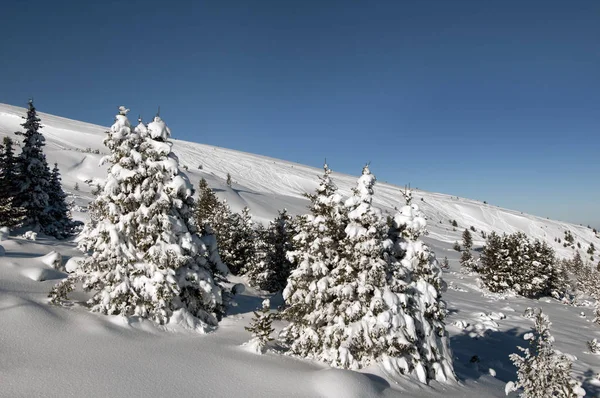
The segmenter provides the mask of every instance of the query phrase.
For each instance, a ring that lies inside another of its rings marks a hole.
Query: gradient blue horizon
[[[118,105],[123,104],[149,121],[160,104],[161,113],[177,138],[271,156],[319,167],[326,156],[333,170],[358,175],[364,163],[370,161],[378,180],[471,198],[537,215],[600,227],[600,159],[600,1],[392,1],[370,2],[348,1],[228,1],[48,2],[4,3],[0,37],[0,102],[23,106],[32,95],[39,111],[102,125],[110,125]]]

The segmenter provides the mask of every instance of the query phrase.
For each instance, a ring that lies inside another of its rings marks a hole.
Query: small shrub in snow
[[[440,266],[443,270],[447,270],[451,267],[449,267],[449,262],[447,257],[444,257],[444,258],[441,263]]]
[[[453,249],[458,252],[461,252],[461,247],[457,240],[453,245]]]
[[[252,339],[246,344],[255,352],[260,354],[264,353],[265,348],[269,341],[273,340],[271,334],[274,330],[272,327],[273,314],[270,310],[270,303],[269,299],[265,299],[262,303],[262,307],[260,311],[254,311],[254,316],[249,327],[245,327],[246,330],[252,333]]]
[[[226,181],[227,186],[231,187],[232,185],[232,178],[229,172],[228,174],[227,172]]]
[[[600,353],[600,344],[597,340],[596,338],[593,339],[587,342],[588,347],[591,353],[598,354]]]
[[[547,316],[539,309],[535,314],[535,325],[532,333],[525,334],[524,339],[529,341],[529,348],[517,347],[524,355],[513,353],[509,357],[517,368],[518,382],[508,382],[505,389],[507,394],[514,391],[520,391],[520,398],[538,398],[557,397],[570,398],[585,396],[585,392],[581,387],[581,383],[574,379],[570,375],[572,363],[567,356],[554,350],[552,344],[554,340],[549,331],[551,324]]]

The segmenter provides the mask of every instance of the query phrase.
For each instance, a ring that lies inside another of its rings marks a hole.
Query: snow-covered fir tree
[[[215,326],[224,311],[223,292],[217,279],[219,274],[225,275],[228,271],[220,260],[213,235],[199,236],[193,217],[193,189],[186,175],[179,170],[178,160],[171,151],[170,130],[158,115],[147,127],[141,122],[133,131],[127,118],[128,109],[122,107],[104,142],[111,153],[102,160],[110,164],[107,178],[100,193],[90,206],[91,221],[84,230],[80,248],[88,254],[77,270],[51,292],[53,302],[61,302],[77,281],[82,281],[84,289],[95,291],[94,296],[89,301],[92,310],[106,314],[147,317],[159,323],[166,323],[176,310],[180,310],[199,319],[203,327]]]
[[[413,335],[410,320],[406,319],[404,330],[410,342],[414,344],[415,350],[411,350],[409,355],[397,358],[388,357],[385,363],[390,373],[414,374],[423,382],[430,380],[446,381],[455,379],[448,337],[445,327],[446,306],[441,297],[442,292],[446,290],[446,285],[441,277],[442,273],[434,254],[420,238],[425,234],[427,222],[425,216],[416,204],[407,203],[395,214],[393,226],[389,230],[392,271],[395,279],[400,281],[401,291],[397,294],[399,307],[413,319],[414,329]],[[402,314],[399,308],[393,314]]]
[[[58,238],[65,238],[73,232],[73,228],[80,223],[72,222],[69,209],[66,202],[66,195],[62,189],[60,173],[57,163],[55,163],[51,174],[50,183],[48,191],[48,207],[46,211],[49,219],[45,229],[46,233],[47,233]]]
[[[207,181],[203,178],[201,178],[198,188],[198,199],[196,203],[195,215],[197,224],[200,228],[204,228],[206,224],[210,225],[213,229],[215,228],[217,211],[222,204],[216,196],[213,190],[208,185]]]
[[[17,164],[17,160],[14,155],[13,142],[10,137],[4,137],[3,142],[0,146],[0,227],[13,227],[19,225],[22,219],[23,211],[17,204],[18,185]]]
[[[472,236],[468,229],[465,229],[462,236],[463,240],[462,250],[460,259],[460,263],[465,269],[470,270],[476,270],[476,263],[474,258],[471,252],[473,244]]]
[[[427,247],[415,239],[425,226],[425,220],[416,214],[418,206],[404,206],[394,219],[393,231],[389,230],[381,211],[373,206],[372,200],[375,178],[366,165],[353,193],[343,206],[330,177],[330,170],[325,165],[325,174],[315,196],[311,195],[311,214],[300,218],[296,239],[297,249],[287,255],[298,266],[291,274],[283,294],[286,304],[283,316],[292,322],[280,334],[292,354],[322,361],[336,367],[358,369],[380,361],[390,375],[411,374],[423,382],[433,379],[445,380],[454,378],[443,322],[444,308],[438,297],[441,289],[440,271],[435,259]]]
[[[236,213],[231,213],[226,225],[227,229],[219,237],[219,241],[222,254],[221,256],[223,260],[228,266],[233,275],[239,275],[243,274],[249,270],[255,268],[257,257],[256,249],[257,241],[251,214],[249,209],[246,205],[240,214]]]
[[[295,233],[294,225],[292,217],[288,214],[286,209],[283,209],[274,220],[270,223],[268,228],[257,232],[258,240],[260,244],[258,251],[257,249],[258,260],[253,268],[249,269],[246,275],[252,284],[262,289],[273,293],[281,291],[285,288],[289,276],[292,270],[292,264],[287,257],[287,253],[293,251],[293,237]]]
[[[246,330],[252,333],[252,339],[247,344],[251,350],[259,354],[264,353],[265,348],[268,343],[274,339],[271,336],[274,330],[272,324],[274,314],[270,310],[270,299],[265,299],[262,303],[262,307],[260,311],[254,311],[254,316],[249,327],[245,327]]]
[[[49,198],[47,193],[49,188],[51,176],[43,149],[45,145],[45,138],[40,132],[41,124],[32,100],[30,100],[26,118],[22,125],[25,131],[14,133],[24,137],[21,152],[17,160],[17,166],[19,177],[19,191],[17,195],[17,206],[24,208],[24,225],[29,226],[34,230],[43,231],[45,226],[49,223],[47,212]]]
[[[518,382],[509,382],[506,387],[506,392],[518,391],[521,398],[545,398],[550,397],[573,398],[585,396],[585,392],[581,387],[581,383],[571,377],[570,373],[572,364],[570,359],[565,355],[554,350],[553,345],[554,339],[550,332],[551,321],[539,308],[535,313],[535,325],[532,332],[525,334],[524,338],[529,341],[529,348],[517,347],[523,354],[523,356],[516,353],[511,354],[510,358],[517,368]]]

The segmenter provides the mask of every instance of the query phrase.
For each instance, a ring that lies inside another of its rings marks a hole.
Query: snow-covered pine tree
[[[462,236],[463,240],[462,251],[460,259],[460,263],[465,269],[470,270],[476,270],[476,263],[471,251],[473,245],[472,236],[468,229],[465,229]]]
[[[333,316],[328,316],[325,307],[330,304],[333,298],[329,292],[328,280],[330,272],[336,267],[339,260],[339,242],[344,238],[345,218],[345,210],[342,205],[342,198],[337,192],[337,188],[331,178],[331,169],[324,163],[324,173],[314,194],[305,194],[310,201],[310,214],[297,217],[297,233],[294,239],[295,251],[288,252],[287,256],[294,268],[283,292],[286,307],[282,314],[283,318],[291,322],[282,332],[280,336],[284,343],[289,345],[289,350],[293,355],[327,361],[324,357],[324,343],[321,329],[326,328]]]
[[[215,273],[227,274],[227,269],[220,261],[214,237],[199,235],[193,219],[193,189],[186,175],[179,170],[178,160],[171,151],[170,131],[158,115],[147,127],[141,123],[132,131],[127,116],[128,109],[122,107],[104,143],[112,153],[103,160],[111,164],[102,191],[90,206],[92,222],[86,226],[80,248],[89,254],[80,264],[79,268],[51,292],[52,301],[59,302],[65,299],[64,295],[72,290],[75,281],[82,280],[84,289],[96,291],[89,303],[92,310],[107,314],[135,315],[151,319],[159,323],[166,323],[176,310],[182,310],[199,319],[202,327],[216,326],[224,310],[221,285],[215,280]]]
[[[60,174],[57,163],[55,163],[52,172],[48,189],[48,207],[46,211],[49,218],[48,223],[44,228],[45,232],[57,238],[61,239],[66,237],[72,233],[75,226],[79,224],[72,221],[68,207],[65,200],[66,196],[62,188]]]
[[[10,137],[4,137],[3,144],[0,144],[0,227],[13,227],[19,225],[22,219],[23,213],[22,209],[17,206],[17,201],[16,196],[18,192],[17,161],[14,155],[13,142]]]
[[[392,265],[392,274],[400,285],[400,293],[396,294],[398,307],[392,311],[395,318],[403,313],[412,317],[413,333],[410,319],[398,319],[399,324],[405,323],[404,332],[410,343],[417,349],[409,351],[408,355],[397,357],[388,356],[383,364],[389,374],[414,374],[422,383],[431,380],[446,381],[455,379],[448,337],[445,327],[446,306],[441,297],[442,292],[446,290],[446,285],[441,277],[442,273],[434,254],[420,238],[425,233],[427,224],[425,216],[416,204],[411,204],[402,207],[394,217],[393,224],[388,233],[392,242],[388,250],[390,254],[389,261]]]
[[[224,252],[223,259],[228,266],[233,275],[240,275],[255,267],[257,259],[256,249],[257,241],[251,214],[249,209],[246,205],[240,214],[232,213],[229,223],[230,232],[228,238],[225,242],[227,248]]]
[[[252,339],[247,344],[253,351],[259,354],[264,353],[265,348],[268,343],[274,339],[271,336],[274,330],[272,327],[272,322],[274,314],[270,311],[270,299],[265,299],[262,303],[262,307],[260,311],[254,311],[254,316],[249,327],[245,327],[246,330],[252,333]]]
[[[570,373],[572,364],[570,359],[564,354],[556,352],[553,347],[554,339],[550,332],[551,323],[546,315],[539,309],[535,313],[535,325],[532,333],[525,334],[524,339],[530,342],[529,348],[517,347],[525,356],[514,353],[509,356],[512,361],[517,368],[518,382],[508,382],[505,389],[507,394],[513,391],[520,391],[520,398],[545,398],[550,397],[573,398],[585,396],[585,392],[581,387],[581,383],[571,377]]]
[[[197,224],[200,228],[204,228],[205,224],[210,225],[214,230],[215,218],[217,214],[217,209],[222,205],[211,188],[208,185],[207,181],[203,178],[201,178],[198,188],[198,198],[196,202],[196,206],[195,215]]]
[[[287,257],[287,253],[293,251],[293,237],[295,233],[292,217],[288,214],[285,208],[278,215],[262,233],[257,233],[260,248],[257,252],[259,258],[254,267],[248,270],[247,275],[252,284],[262,289],[273,293],[281,291],[285,288],[289,276],[292,270],[292,264]]]
[[[43,231],[49,220],[46,212],[48,207],[48,196],[47,192],[50,184],[50,172],[43,149],[45,142],[45,138],[40,132],[41,124],[32,100],[29,100],[27,114],[25,121],[22,125],[26,132],[17,132],[14,134],[24,136],[22,147],[22,151],[17,160],[17,168],[19,176],[19,191],[16,196],[17,200],[17,206],[23,208],[25,217],[23,224],[37,231]]]

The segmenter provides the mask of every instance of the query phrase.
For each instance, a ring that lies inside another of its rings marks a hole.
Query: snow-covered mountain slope
[[[203,176],[222,198],[226,198],[234,210],[239,210],[244,206],[249,206],[253,215],[258,221],[265,222],[277,215],[277,210],[285,207],[293,214],[305,212],[307,202],[302,193],[313,191],[318,182],[317,176],[322,174],[322,170],[283,160],[185,141],[173,140],[175,153],[179,156],[181,164],[188,167],[188,174],[195,185]],[[430,237],[443,242],[460,241],[462,232],[472,226],[478,231],[474,235],[475,246],[480,245],[485,241],[480,233],[524,231],[530,237],[544,240],[552,246],[560,256],[571,257],[574,253],[572,249],[563,247],[562,243],[555,242],[555,238],[563,239],[565,230],[570,230],[575,240],[587,249],[590,242],[599,242],[592,230],[586,227],[525,214],[476,201],[438,193],[415,190],[412,195],[428,217]],[[105,168],[97,166],[106,149],[102,143],[107,128],[41,113],[43,127],[42,132],[47,140],[47,156],[50,163],[58,162],[66,189],[71,193],[77,181],[81,190],[80,195],[89,198],[90,189],[83,181],[105,177]],[[26,113],[24,108],[0,104],[0,136],[12,134],[20,129],[21,119]],[[385,210],[390,211],[404,203],[399,187],[381,182],[376,185],[376,204]],[[356,183],[356,177],[334,172],[333,176],[342,194],[348,196]],[[227,173],[231,174],[234,183],[230,189],[225,182]],[[455,232],[450,224],[450,220],[457,220],[458,226]],[[87,149],[98,150],[100,154],[79,152]],[[357,163],[357,175],[363,165]],[[111,120],[107,114],[107,124]],[[330,165],[335,171],[335,164]]]
[[[437,193],[414,191],[415,200],[429,218],[429,236],[425,238],[439,258],[448,257],[451,269],[443,275],[450,289],[443,295],[449,310],[447,324],[459,383],[448,385],[433,382],[428,387],[410,379],[392,380],[377,366],[354,372],[331,369],[323,364],[291,358],[272,351],[261,357],[248,352],[240,345],[251,337],[244,329],[262,300],[262,294],[250,288],[236,298],[237,304],[221,322],[217,332],[202,336],[174,324],[160,327],[148,321],[90,313],[84,305],[85,294],[75,294],[72,308],[50,306],[46,296],[54,284],[66,275],[49,267],[42,257],[53,251],[61,252],[64,262],[80,254],[72,241],[60,242],[42,237],[34,243],[16,235],[0,243],[7,252],[0,259],[0,397],[126,396],[131,397],[170,396],[228,397],[235,396],[262,397],[504,397],[504,383],[516,379],[516,370],[507,356],[528,343],[522,338],[532,325],[532,321],[521,316],[527,307],[540,307],[550,316],[557,349],[575,356],[573,375],[583,381],[588,397],[600,396],[600,382],[595,376],[600,370],[600,356],[589,353],[585,341],[600,337],[600,328],[592,322],[593,308],[567,306],[553,299],[530,300],[520,297],[490,294],[480,288],[474,276],[461,273],[457,253],[451,247],[465,228],[472,226],[479,232],[473,234],[476,247],[484,243],[479,231],[525,232],[530,236],[544,239],[556,249],[559,255],[571,257],[575,251],[553,241],[564,236],[564,230],[570,230],[576,242],[582,243],[582,256],[591,241],[600,248],[600,240],[587,228],[524,214],[475,201]],[[284,206],[293,213],[304,213],[307,202],[301,193],[314,191],[322,170],[285,161],[211,146],[174,140],[174,149],[195,185],[202,176],[237,211],[247,204],[257,220],[267,222]],[[48,160],[59,164],[65,189],[80,207],[74,213],[77,218],[87,221],[86,206],[92,198],[91,189],[84,181],[105,177],[105,168],[97,166],[106,149],[101,145],[106,128],[41,113]],[[26,109],[0,104],[0,138],[19,130]],[[404,203],[398,187],[380,182],[376,187],[377,204],[389,211]],[[348,195],[357,177],[335,173],[333,177],[343,193]],[[224,182],[228,172],[235,182],[231,188]],[[281,303],[281,296],[271,301],[273,309]],[[449,220],[456,220],[459,226],[454,232]],[[279,331],[284,323],[278,322],[275,326]]]

